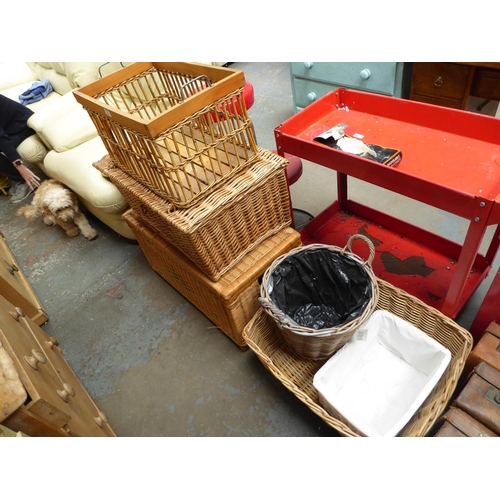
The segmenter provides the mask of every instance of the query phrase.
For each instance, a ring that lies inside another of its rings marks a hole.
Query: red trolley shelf
[[[281,155],[288,153],[337,171],[337,197],[328,208],[301,230],[303,244],[324,243],[344,247],[351,234],[362,233],[373,241],[376,251],[373,268],[377,276],[408,292],[454,319],[488,273],[500,245],[500,231],[498,226],[485,255],[480,254],[479,249],[488,226],[498,225],[500,221],[500,120],[478,114],[396,98],[339,88],[310,105],[275,129],[275,138],[278,151]],[[354,177],[461,217],[470,222],[463,244],[458,244],[412,224],[349,199],[347,178]],[[347,123],[350,131],[362,134],[364,142],[399,149],[403,154],[401,162],[392,167],[334,149],[313,140],[339,123]]]

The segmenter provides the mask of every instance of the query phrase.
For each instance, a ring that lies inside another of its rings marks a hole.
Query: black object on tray
[[[332,148],[362,157],[389,166],[394,166],[402,160],[402,153],[399,149],[388,148],[378,145],[365,143],[358,138],[345,133],[345,129],[349,126],[345,123],[341,123],[314,138],[314,141],[318,142]]]

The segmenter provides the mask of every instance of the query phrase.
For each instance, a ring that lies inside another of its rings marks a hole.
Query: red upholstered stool
[[[291,185],[297,181],[302,174],[303,169],[301,159],[295,156],[285,153],[285,158],[289,161],[289,165],[287,166],[286,173],[288,184]],[[245,103],[247,110],[251,108],[255,102],[253,85],[247,81],[243,91],[243,95]],[[276,150],[273,152],[277,154]]]
[[[289,187],[300,179],[303,171],[303,167],[301,159],[295,156],[285,153],[285,158],[288,160],[289,164],[286,168],[286,176]],[[294,224],[295,229],[299,230],[306,225],[309,221],[313,219],[313,216],[305,211],[293,208]],[[247,110],[249,110],[254,103],[254,90],[253,85],[249,82],[246,81],[243,94]],[[277,154],[277,150],[273,152]]]

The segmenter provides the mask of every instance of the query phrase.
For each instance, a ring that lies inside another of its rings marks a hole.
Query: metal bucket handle
[[[184,88],[194,82],[201,79],[207,80],[206,81],[211,88],[213,84],[209,78],[205,75],[201,75],[187,82],[180,87],[179,91],[180,97],[180,102],[178,103],[183,103],[186,98],[186,96],[184,92]]]

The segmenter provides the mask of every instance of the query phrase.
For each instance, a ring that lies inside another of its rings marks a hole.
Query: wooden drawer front
[[[416,100],[416,95],[427,96],[448,101],[462,102],[467,94],[472,68],[468,66],[450,63],[414,63],[412,82],[412,98]]]
[[[500,101],[500,70],[488,69],[477,69],[471,93],[471,95],[483,98]]]
[[[60,381],[60,386],[58,390],[59,402],[59,407],[72,418],[67,423],[68,433],[77,436],[114,436],[114,432],[109,425],[106,417],[98,408],[80,381],[67,362],[60,348],[52,342],[50,348],[48,343],[44,351],[48,361],[53,368],[58,373]]]
[[[438,99],[433,97],[415,94],[413,94],[411,98],[412,100],[429,104],[443,106],[456,109],[462,109],[462,101],[449,101],[442,99]]]
[[[31,287],[23,274],[16,260],[10,250],[2,234],[0,232],[0,294],[8,300],[13,305],[19,307],[38,325],[44,324],[48,319],[46,314],[39,302]]]
[[[326,83],[334,88],[343,87],[390,95],[394,95],[396,78],[397,62],[356,62],[352,63],[320,62],[309,63],[297,62],[291,64],[292,77],[317,81]]]

